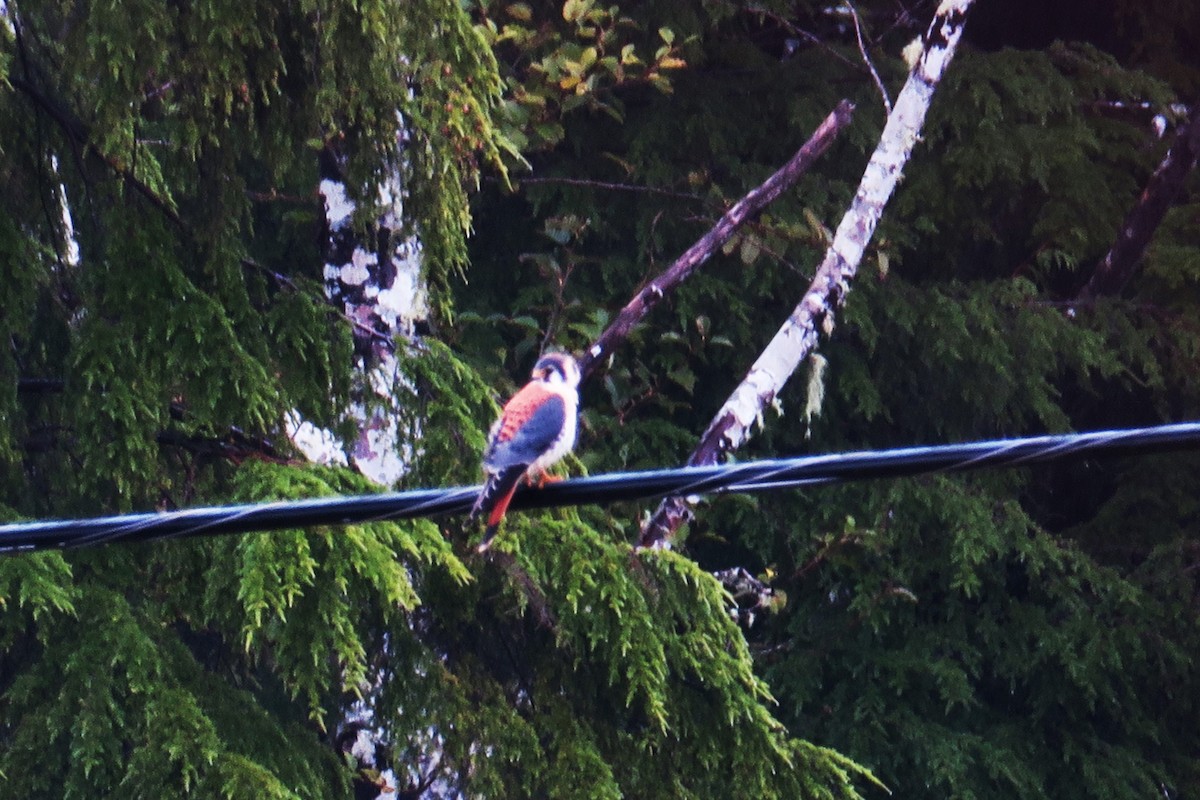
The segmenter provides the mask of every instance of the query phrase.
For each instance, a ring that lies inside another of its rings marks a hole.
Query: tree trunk
[[[395,352],[397,337],[412,338],[427,315],[426,295],[421,276],[421,250],[417,237],[403,234],[401,176],[393,174],[380,189],[381,215],[364,229],[354,223],[356,207],[345,184],[343,160],[331,148],[322,152],[320,193],[324,196],[326,215],[324,278],[328,300],[343,311],[352,326],[360,398],[345,413],[356,423],[357,438],[349,444],[293,415],[288,424],[290,438],[310,460],[320,463],[349,463],[374,482],[387,486],[394,485],[406,469],[403,446],[396,423],[394,385],[400,379]]]

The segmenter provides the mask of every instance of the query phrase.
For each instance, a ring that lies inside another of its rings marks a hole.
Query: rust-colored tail
[[[507,492],[498,498],[489,515],[483,538],[475,550],[481,554],[487,550],[500,527],[509,504],[516,490],[517,482],[514,482]]]
[[[497,474],[490,476],[471,513],[472,519],[484,512],[488,512],[487,523],[483,539],[476,549],[481,553],[487,550],[498,530],[525,469],[523,466],[509,469]]]

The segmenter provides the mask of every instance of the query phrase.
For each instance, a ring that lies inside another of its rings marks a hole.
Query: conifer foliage
[[[478,456],[497,403],[547,345],[583,352],[627,300],[783,163],[842,99],[858,106],[853,122],[807,175],[737,232],[616,346],[587,381],[576,472],[679,464],[811,279],[884,127],[880,86],[894,97],[909,72],[902,53],[936,13],[935,2],[625,4],[535,2],[62,3],[0,2],[0,328],[0,511],[10,519],[363,493],[378,489],[350,469],[303,464],[281,434],[292,411],[329,429],[357,402],[351,322],[324,301],[318,154],[335,149],[365,232],[384,184],[401,174],[410,234],[419,236],[433,315],[427,335],[398,345],[394,401],[408,488],[477,482]],[[889,789],[908,797],[1185,797],[1197,791],[1196,458],[1184,456],[703,501],[674,551],[633,549],[646,507],[582,508],[511,514],[487,559],[471,552],[478,531],[450,518],[0,557],[0,796],[297,798],[398,797],[874,797]],[[744,457],[942,442],[1197,417],[1197,177],[1186,176],[1122,294],[1081,293],[1170,142],[1197,88],[1195,54],[1150,23],[1171,0],[1111,4],[1111,35],[1067,23],[1033,40],[980,0],[838,321],[817,343],[823,362],[808,391],[795,380],[765,413]],[[774,599],[751,626],[711,572],[737,566],[756,575]]]

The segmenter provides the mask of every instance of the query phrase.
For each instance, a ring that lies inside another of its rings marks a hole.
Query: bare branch
[[[262,264],[251,258],[246,257],[241,259],[241,264],[245,267],[256,269],[268,276],[281,288],[297,294],[305,294],[305,291],[290,278]],[[343,311],[330,304],[330,310],[334,312],[355,330],[357,336],[366,339],[377,339],[383,342],[389,343],[393,340],[391,334],[374,329],[347,314]]]
[[[836,312],[844,302],[872,234],[912,152],[937,85],[952,58],[963,29],[966,13],[974,0],[943,0],[922,40],[922,54],[910,74],[865,171],[851,206],[844,216],[811,285],[779,331],[751,367],[748,374],[713,419],[689,461],[689,465],[714,465],[747,440],[753,427],[799,365],[816,348],[821,331],[831,333]],[[684,498],[672,497],[665,499],[641,531],[640,546],[656,546],[670,539],[691,513]]]
[[[858,47],[864,63],[869,71],[881,96],[886,116],[890,116],[892,109],[892,103],[884,85],[868,54],[862,33],[860,19],[856,9],[849,0],[845,0],[845,5],[849,10],[853,20]]]
[[[159,445],[166,447],[177,447],[201,457],[225,459],[237,464],[250,458],[254,458],[275,463],[289,463],[287,458],[278,453],[273,445],[268,439],[247,434],[237,427],[231,426],[223,436],[205,436],[197,434],[190,434],[175,430],[165,430],[158,433],[156,439]]]
[[[857,65],[850,59],[815,34],[798,26],[791,20],[766,8],[757,7],[751,12],[762,18],[769,19],[809,43],[819,47],[831,56],[851,67],[857,69]]]
[[[1200,151],[1200,113],[1193,113],[1189,119],[1178,127],[1171,147],[1148,181],[1136,204],[1128,213],[1112,246],[1079,294],[1078,299],[1086,301],[1099,296],[1118,294],[1135,273],[1154,233],[1183,187],[1190,172],[1195,168]]]
[[[563,177],[551,177],[527,177],[519,179],[520,184],[556,184],[616,191],[623,191],[639,193],[655,194],[673,198],[700,201],[704,201],[708,199],[693,193],[678,192],[661,188],[622,183]]]
[[[796,182],[828,148],[836,137],[850,122],[855,106],[844,99],[818,127],[810,138],[787,163],[728,210],[712,228],[685,252],[664,272],[644,286],[622,310],[581,359],[581,372],[585,377],[625,339],[634,326],[646,316],[661,300],[726,243],[744,222],[760,212]]]

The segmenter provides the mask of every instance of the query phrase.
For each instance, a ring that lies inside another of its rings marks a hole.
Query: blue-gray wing
[[[483,459],[483,466],[490,472],[495,472],[516,466],[532,464],[537,458],[550,449],[564,428],[566,409],[562,398],[550,393],[538,398],[536,404],[522,402],[522,391],[507,405]]]

